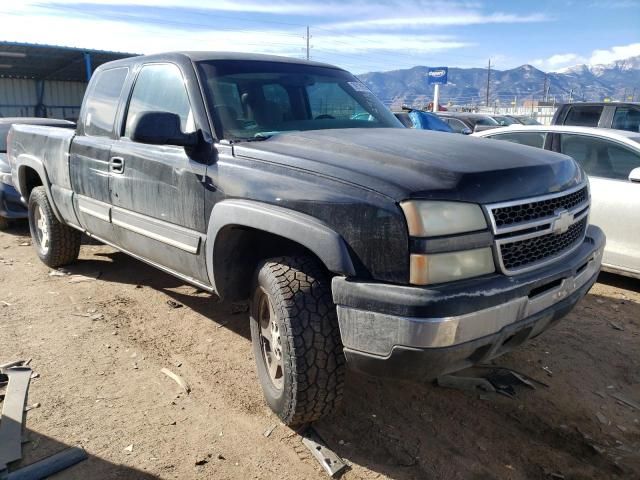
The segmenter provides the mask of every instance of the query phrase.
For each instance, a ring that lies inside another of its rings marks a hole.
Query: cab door
[[[640,207],[640,183],[632,182],[629,177],[632,170],[640,166],[640,154],[638,150],[614,141],[593,136],[560,133],[559,151],[572,157],[579,162],[589,176],[592,201],[590,222],[602,228],[607,237],[603,263],[618,269],[640,273],[640,223],[637,218]]]
[[[81,226],[94,235],[105,241],[113,243],[116,239],[110,216],[111,205],[110,184],[110,152],[114,142],[114,127],[117,110],[129,69],[125,67],[96,71],[86,98],[78,128],[78,134],[71,143],[69,164],[71,184],[74,195],[74,207]]]
[[[112,219],[120,247],[159,266],[199,282],[208,283],[203,246],[207,227],[204,209],[204,183],[206,164],[188,148],[172,145],[156,145],[134,142],[131,138],[136,121],[144,112],[166,112],[178,115],[183,133],[195,132],[199,128],[195,120],[192,104],[200,99],[190,99],[181,67],[172,63],[153,63],[142,66],[137,75],[124,116],[121,135],[111,149],[110,162],[118,167],[111,175]]]

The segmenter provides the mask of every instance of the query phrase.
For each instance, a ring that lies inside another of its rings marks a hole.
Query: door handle
[[[115,173],[122,174],[124,170],[124,159],[121,157],[113,156],[115,157],[111,157],[109,164],[109,168],[111,172]]]

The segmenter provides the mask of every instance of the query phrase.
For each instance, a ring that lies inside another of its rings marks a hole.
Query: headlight
[[[483,230],[487,228],[485,217],[479,205],[470,203],[443,201],[405,201],[400,204],[406,218],[410,237],[431,237]]]
[[[417,285],[425,285],[459,280],[495,272],[495,267],[490,246],[477,249],[447,253],[429,254],[410,254],[410,283]]]
[[[0,173],[0,183],[9,184],[7,185],[12,185],[12,176],[10,172],[8,173]]]

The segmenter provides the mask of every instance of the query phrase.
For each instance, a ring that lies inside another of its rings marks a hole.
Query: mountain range
[[[547,89],[547,101],[567,101],[571,98],[575,101],[630,100],[633,95],[635,101],[640,101],[640,55],[623,60],[619,60],[607,65],[577,65],[554,72],[546,73],[528,64],[507,70],[490,70],[490,104],[509,104],[515,100],[520,104],[524,99],[543,100]],[[366,73],[358,76],[374,93],[387,104],[394,105],[404,104],[418,106],[428,103],[433,97],[433,87],[427,84],[427,66],[417,66],[412,68],[392,71]],[[466,104],[484,104],[486,98],[487,76],[487,68],[459,68],[449,67],[448,84],[440,88],[441,103]]]

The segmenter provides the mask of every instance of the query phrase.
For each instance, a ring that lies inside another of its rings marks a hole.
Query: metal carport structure
[[[102,64],[111,61],[133,56],[136,54],[47,45],[0,41],[0,116],[30,116],[64,118],[76,120],[87,83],[95,69]]]

